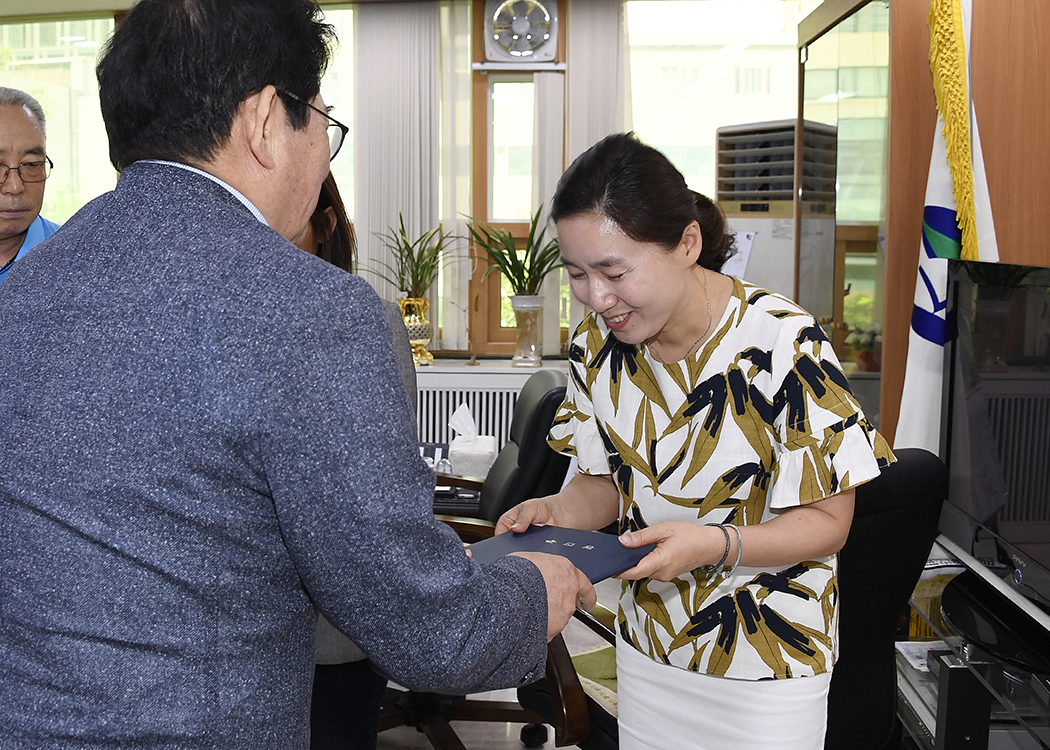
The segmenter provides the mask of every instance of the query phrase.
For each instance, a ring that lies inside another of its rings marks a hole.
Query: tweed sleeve
[[[266,426],[261,437],[267,476],[284,538],[305,586],[320,611],[357,643],[380,669],[405,687],[455,693],[519,685],[535,677],[544,664],[546,649],[546,591],[539,569],[521,557],[481,567],[466,556],[459,538],[431,513],[435,476],[418,455],[415,423],[379,300],[363,280],[347,275],[323,280],[294,320],[285,320],[288,347],[275,366],[271,387],[265,396]]]

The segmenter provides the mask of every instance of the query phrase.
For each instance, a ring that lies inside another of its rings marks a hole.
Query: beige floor
[[[451,726],[465,746],[471,750],[520,750],[524,747],[518,737],[522,724],[505,724],[461,722],[452,722]],[[412,728],[400,727],[380,734],[377,746],[378,750],[431,750],[432,746],[424,734]],[[515,699],[513,690],[484,694],[486,698],[511,701]],[[554,748],[553,734],[551,730],[549,739],[543,748]]]
[[[519,738],[521,724],[509,724],[453,722],[452,726],[463,743],[470,750],[522,750],[523,746]],[[431,750],[431,744],[423,734],[412,728],[402,727],[380,733],[377,750]],[[579,622],[572,621],[564,633],[567,646],[571,653],[604,643]],[[607,580],[597,586],[599,600],[608,607],[615,608],[620,586],[619,581]],[[511,689],[493,692],[471,697],[495,700],[515,701],[515,691]],[[549,731],[548,741],[543,748],[554,748],[553,731]]]

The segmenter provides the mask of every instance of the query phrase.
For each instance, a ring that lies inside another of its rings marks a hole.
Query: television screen
[[[1044,605],[1050,604],[1050,268],[950,260],[947,318],[950,339],[946,347],[942,455],[949,469],[949,496],[940,522],[940,531],[1015,587],[1022,594]]]

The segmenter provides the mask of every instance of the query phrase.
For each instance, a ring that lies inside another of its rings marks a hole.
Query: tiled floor
[[[468,722],[452,722],[451,726],[465,746],[471,750],[521,750],[524,746],[518,737],[523,724]],[[377,750],[431,750],[432,746],[425,735],[413,728],[399,727],[379,734]],[[514,690],[485,694],[485,697],[501,700],[514,700]],[[554,748],[553,731],[543,748]]]
[[[520,750],[524,747],[519,737],[522,724],[467,722],[453,722],[452,726],[463,743],[470,750]],[[401,727],[380,733],[377,750],[431,750],[432,746],[426,736],[413,728]],[[563,634],[569,651],[573,653],[604,642],[580,623],[573,621]],[[597,585],[599,600],[614,610],[620,587],[620,581],[608,580]],[[515,701],[515,692],[512,688],[471,697],[495,700]],[[554,748],[553,731],[543,748]]]

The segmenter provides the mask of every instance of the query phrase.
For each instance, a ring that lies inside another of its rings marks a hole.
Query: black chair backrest
[[[936,536],[940,509],[947,494],[947,471],[941,459],[926,450],[916,448],[895,450],[897,461],[883,470],[879,477],[857,488],[854,518],[848,538],[839,555],[838,587],[840,599],[839,658],[833,672],[828,703],[828,728],[824,750],[881,750],[889,743],[896,717],[896,673],[894,641],[913,590],[918,581]]]
[[[553,494],[560,489],[570,462],[568,457],[555,452],[547,445],[546,438],[557,410],[564,398],[567,375],[559,370],[540,369],[531,376],[523,387],[515,404],[509,440],[501,450],[485,478],[479,502],[479,517],[494,521],[506,510],[527,499]]]

